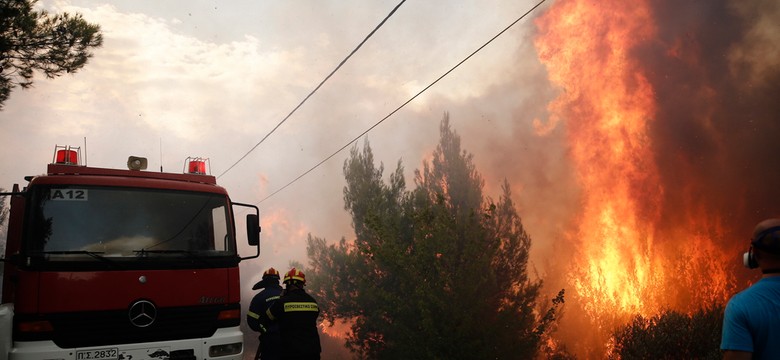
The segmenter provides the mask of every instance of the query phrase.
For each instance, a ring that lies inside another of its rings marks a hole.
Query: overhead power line
[[[541,0],[518,18],[466,57],[435,80],[377,122],[340,148],[297,177],[259,201],[258,204],[263,202],[278,193],[282,191],[302,178],[307,175],[361,138],[422,94],[464,63],[520,21],[544,3],[547,0]]]
[[[363,45],[368,39],[372,37],[377,30],[382,27],[385,23],[400,7],[406,0],[401,0],[383,20],[362,40],[352,52],[339,63],[337,67],[320,82],[301,102],[255,145],[227,169],[216,177],[219,178],[228,172],[244,159],[261,144],[272,134],[291,116],[327,81],[345,64],[347,60],[351,58]]]

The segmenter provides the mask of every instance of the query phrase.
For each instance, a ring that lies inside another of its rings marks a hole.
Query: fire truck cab
[[[241,359],[243,355],[243,335],[241,331],[239,261],[259,256],[259,211],[256,206],[232,202],[227,193],[206,170],[208,159],[188,157],[182,174],[144,171],[147,160],[130,156],[127,170],[88,167],[80,164],[80,148],[56,146],[53,160],[44,175],[25,177],[29,184],[21,190],[17,184],[6,195],[10,203],[0,311],[0,359],[132,360],[149,359]],[[241,258],[237,247],[234,211],[237,206],[252,209],[246,217],[246,232],[249,245],[256,248],[255,255]]]

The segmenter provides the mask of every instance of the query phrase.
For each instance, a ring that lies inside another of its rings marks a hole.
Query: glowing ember
[[[320,323],[320,328],[322,333],[328,336],[342,340],[346,340],[351,330],[354,320],[350,321],[337,321],[331,324],[324,322]]]

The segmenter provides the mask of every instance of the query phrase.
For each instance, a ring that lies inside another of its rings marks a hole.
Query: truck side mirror
[[[259,246],[259,240],[261,229],[259,223],[259,219],[258,215],[254,214],[247,214],[246,218],[247,236],[249,245],[254,246]]]
[[[259,242],[259,236],[261,229],[259,223],[259,209],[256,205],[231,202],[232,206],[250,207],[250,208],[254,209],[254,213],[249,213],[246,217],[247,236],[248,244],[256,248],[256,254],[252,256],[245,257],[241,257],[240,260],[244,260],[253,259],[259,257],[260,253]]]

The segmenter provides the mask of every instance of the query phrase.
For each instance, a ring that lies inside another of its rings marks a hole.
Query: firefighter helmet
[[[305,284],[305,274],[299,270],[295,269],[297,268],[293,268],[285,274],[283,282],[286,283],[296,281]]]
[[[268,277],[271,277],[280,278],[280,274],[277,270],[272,267],[270,268],[264,272],[262,278],[264,279]]]

